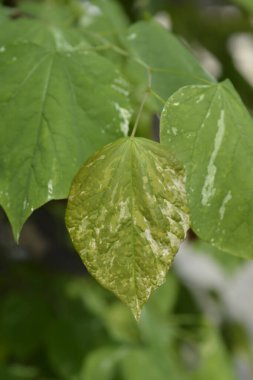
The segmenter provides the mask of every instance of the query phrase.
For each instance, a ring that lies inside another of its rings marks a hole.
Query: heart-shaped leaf
[[[109,61],[91,51],[87,43],[76,36],[68,40],[60,28],[52,27],[42,27],[39,23],[31,37],[34,41],[21,40],[0,47],[0,67],[1,77],[0,100],[0,137],[3,143],[0,154],[0,203],[4,208],[12,225],[15,238],[18,239],[21,227],[32,211],[52,199],[67,198],[71,181],[83,162],[96,150],[105,144],[127,134],[129,120],[131,115],[127,93],[127,84]],[[17,24],[14,35],[17,35],[18,28],[25,24]],[[34,23],[29,23],[31,30]]]
[[[70,193],[66,216],[66,223],[75,246],[88,270],[103,286],[112,291],[124,302],[130,307],[134,315],[138,320],[143,305],[149,297],[152,291],[162,284],[165,280],[166,274],[179,247],[180,241],[184,238],[189,225],[184,184],[184,172],[176,160],[167,153],[166,149],[159,144],[142,138],[123,138],[103,148],[86,162],[74,180]]]

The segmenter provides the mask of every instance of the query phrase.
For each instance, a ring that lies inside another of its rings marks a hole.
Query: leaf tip
[[[133,315],[135,320],[138,322],[140,321],[141,314],[142,310],[140,309],[131,308],[131,311]]]
[[[20,227],[12,225],[12,227],[13,237],[16,244],[18,245],[19,243],[20,238],[21,230],[22,227]]]

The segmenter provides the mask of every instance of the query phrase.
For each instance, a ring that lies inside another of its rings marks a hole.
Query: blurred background
[[[178,253],[165,285],[156,291],[142,313],[141,321],[137,324],[128,309],[111,294],[99,286],[87,273],[78,255],[74,250],[64,224],[65,200],[50,203],[35,212],[23,228],[20,244],[15,245],[9,223],[4,213],[0,209],[0,380],[185,380],[214,380],[253,380],[253,294],[253,263],[223,253],[200,241],[191,232]],[[229,77],[251,113],[253,109],[253,0],[226,1],[218,0],[118,0],[117,15],[130,23],[143,19],[154,18],[165,27],[178,35],[207,69],[219,80]],[[6,0],[1,3],[8,8],[8,12],[13,20],[25,14],[33,14],[35,2]],[[141,134],[156,137],[158,119],[152,112],[152,107],[146,107],[141,123]],[[101,29],[111,28],[109,23],[101,16]],[[93,1],[82,1],[84,8]]]

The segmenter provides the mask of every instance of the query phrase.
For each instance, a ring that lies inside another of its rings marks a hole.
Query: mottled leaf
[[[85,163],[73,182],[69,198],[66,217],[66,223],[75,246],[88,270],[101,284],[113,292],[130,307],[136,318],[139,318],[142,307],[149,297],[152,291],[162,284],[165,280],[166,273],[170,266],[188,227],[188,218],[184,186],[184,175],[180,165],[174,160],[160,144],[141,138],[123,138],[103,148]]]
[[[210,242],[221,249],[240,256],[253,257],[253,167],[252,163],[253,151],[253,121],[230,82],[226,81],[220,84],[208,86],[190,86],[183,88],[174,94],[168,101],[162,114],[161,123],[161,142],[174,152],[185,165],[187,174],[187,188],[192,226],[199,237]]]
[[[44,41],[45,34],[41,35],[41,44],[26,41],[0,46],[0,69],[1,77],[0,100],[0,138],[3,143],[0,154],[0,203],[4,208],[12,225],[15,237],[17,240],[21,227],[32,211],[52,199],[67,198],[71,181],[85,159],[97,149],[107,143],[127,134],[130,115],[127,93],[127,85],[111,63],[90,50],[85,43],[72,45],[59,28],[50,28],[44,33],[52,35],[49,45]]]

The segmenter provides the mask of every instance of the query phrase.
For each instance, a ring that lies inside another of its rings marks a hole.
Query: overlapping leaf
[[[68,40],[61,29],[54,27],[44,28],[38,24],[37,33],[31,34],[30,41],[21,37],[14,43],[0,45],[0,73],[1,77],[0,100],[0,136],[2,143],[0,154],[0,203],[4,208],[11,222],[16,240],[24,222],[34,210],[51,199],[67,198],[71,181],[82,163],[92,152],[107,143],[127,133],[130,114],[127,84],[110,62],[91,51],[86,43],[70,33]],[[20,28],[21,36],[24,31]]]
[[[129,22],[126,15],[121,7],[119,3],[112,0],[106,2],[102,0],[94,0],[91,2],[83,2],[82,5],[83,9],[83,13],[79,21],[79,26],[82,28],[94,33],[97,37],[101,36],[101,40],[104,38],[112,42],[118,42],[119,35],[125,30]]]
[[[163,112],[161,122],[161,142],[174,152],[184,162],[187,173],[187,190],[193,229],[199,237],[210,242],[223,250],[242,256],[253,257],[253,167],[252,163],[253,151],[253,121],[248,113],[230,82],[227,81],[217,85],[184,87],[173,95],[168,101]]]
[[[57,44],[62,51],[65,44],[65,50],[79,51],[82,49],[83,51],[91,48],[89,44],[80,34],[76,28],[62,28],[48,22],[48,24],[39,20],[26,18],[22,18],[16,21],[12,21],[10,20],[6,21],[5,28],[0,28],[0,45],[4,46],[8,44],[21,42],[32,43],[54,50]]]
[[[168,270],[188,227],[188,218],[184,186],[184,175],[180,166],[167,152],[160,144],[139,138],[123,138],[103,148],[86,162],[76,177],[71,189],[66,216],[66,223],[75,246],[88,270],[101,284],[113,292],[132,309],[135,316],[139,318],[141,309],[153,290],[163,283]]]
[[[135,59],[129,64],[130,74],[135,75],[136,82],[141,77],[144,82],[149,86],[146,70],[149,73],[152,89],[161,97],[166,100],[171,94],[181,87],[190,84],[204,84],[208,82],[214,82],[214,79],[204,70],[186,47],[172,34],[154,22],[146,22],[142,21],[129,28],[127,35],[128,47],[130,52]],[[136,59],[143,68],[141,76],[140,68],[136,63]],[[134,72],[137,71],[137,76]]]
[[[74,24],[82,14],[82,7],[79,1],[73,0],[63,0],[37,1],[30,0],[26,1],[18,2],[18,9],[22,12],[23,16],[26,16],[33,19],[42,20],[52,25],[56,25],[64,27],[70,26]]]

